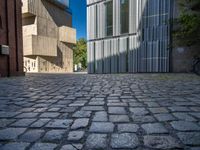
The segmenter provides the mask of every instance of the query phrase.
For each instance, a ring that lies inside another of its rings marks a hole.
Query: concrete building
[[[17,0],[0,0],[0,77],[9,76],[14,76],[23,75],[23,56],[22,51],[23,53],[22,46],[22,21],[21,9],[22,5],[21,1]]]
[[[22,0],[23,4],[22,10],[23,18],[23,35],[24,45],[23,43],[24,51],[24,65],[27,72],[73,72],[73,56],[72,45],[76,43],[76,30],[72,28],[72,15],[69,8],[69,0],[66,0],[64,4],[56,0]]]
[[[172,27],[169,20],[178,16],[178,8],[177,1],[173,0],[87,0],[87,14],[88,52],[88,73],[126,73],[149,72],[187,72],[191,66],[192,55],[188,54],[191,53],[185,48],[171,48],[172,40]]]

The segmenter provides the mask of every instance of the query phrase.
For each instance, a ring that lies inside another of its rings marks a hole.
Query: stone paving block
[[[200,112],[198,113],[190,113],[190,114],[198,119],[200,119]]]
[[[186,107],[176,106],[171,106],[173,107],[169,107],[167,108],[173,112],[189,112],[190,110],[190,109]]]
[[[19,140],[25,142],[34,142],[39,139],[40,139],[40,138],[45,131],[43,130],[31,129],[33,130],[30,130],[26,132],[21,136],[20,136]]]
[[[108,144],[107,135],[105,134],[90,134],[87,139],[86,142],[86,149],[90,150],[97,149],[106,149]]]
[[[37,108],[33,111],[38,113],[43,112],[44,112],[48,109],[46,108]]]
[[[19,120],[12,124],[11,125],[11,126],[16,127],[27,127],[32,124],[32,123],[36,121],[36,119],[19,119]]]
[[[181,133],[177,133],[177,135],[181,141],[183,143],[187,145],[199,146],[200,144],[200,132],[179,132]]]
[[[109,121],[112,122],[116,122],[120,123],[121,121],[121,123],[125,122],[129,122],[130,121],[128,115],[109,115]]]
[[[191,147],[190,150],[200,150],[200,147]]]
[[[90,150],[97,149],[110,150],[118,149],[122,150],[133,149],[140,149],[144,150],[155,149],[186,149],[197,150],[200,146],[198,142],[200,130],[200,103],[199,99],[200,95],[200,80],[195,75],[167,74],[154,74],[150,75],[140,74],[105,75],[69,74],[28,74],[27,77],[7,79],[1,78],[0,83],[0,147],[12,143],[23,143],[22,137],[27,140],[32,139],[38,134],[39,139],[37,138],[36,142],[31,142],[27,150],[39,142],[44,142],[41,144],[57,144],[48,146],[40,146],[40,149],[62,149],[73,150],[81,149]],[[111,143],[112,134],[117,134],[119,138],[124,137],[119,143],[127,141],[129,142],[129,135],[123,136],[119,136],[122,134],[134,134],[138,135],[140,143],[134,148],[112,148]],[[84,136],[80,140],[68,141],[68,134],[73,131],[84,132]],[[96,132],[90,132],[93,123],[106,123],[113,124],[113,128],[99,125]],[[33,130],[45,130],[40,137],[39,132],[28,133]],[[144,146],[144,136],[156,136],[154,137],[148,137]],[[147,124],[153,124],[149,127],[143,128]],[[20,128],[24,128],[24,132],[20,132]],[[97,130],[106,131],[101,133]],[[162,124],[157,126],[154,124]],[[81,145],[79,147],[74,145]]]
[[[122,133],[123,132],[127,133],[130,132],[137,132],[139,128],[140,127],[136,124],[119,124],[118,127],[118,132]]]
[[[99,111],[101,112],[96,112],[94,116],[93,121],[100,122],[104,122],[108,121],[108,117],[107,112],[103,111]]]
[[[82,144],[66,144],[68,145],[64,145],[60,150],[82,150],[83,146]]]
[[[66,138],[70,141],[78,141],[82,139],[84,135],[85,132],[83,131],[70,131],[68,135],[68,138]]]
[[[13,123],[15,120],[16,119],[0,119],[0,128],[6,127],[10,125],[9,124]]]
[[[72,123],[71,129],[78,129],[87,127],[89,123],[89,119],[87,118],[83,118],[79,119],[76,119],[73,124]]]
[[[55,120],[51,120],[45,127],[50,128],[59,128],[68,129],[73,122],[73,120],[71,119],[53,119]]]
[[[146,135],[148,136],[144,136],[144,145],[150,148],[161,149],[177,149],[181,148],[181,145],[179,144],[180,142],[176,139],[170,136],[165,136],[159,135],[153,136],[155,135]]]
[[[48,143],[37,143],[33,145],[30,150],[53,150],[58,146],[56,144]]]
[[[109,107],[108,109],[108,113],[111,114],[121,114],[122,115],[127,114],[127,113],[124,107]]]
[[[156,108],[149,108],[150,112],[154,113],[154,114],[167,113],[169,112],[166,108],[162,107],[158,107]]]
[[[109,103],[111,102],[107,103],[107,106],[128,106],[128,104],[126,103]]]
[[[86,106],[82,107],[82,110],[87,111],[103,111],[104,109],[104,107],[102,106]]]
[[[3,150],[25,150],[29,145],[29,143],[25,143],[19,142],[20,143],[14,142],[6,144],[0,149]]]
[[[8,112],[2,111],[0,111],[0,118],[12,118],[19,114],[21,113],[19,112],[12,112],[6,111]]]
[[[148,134],[157,134],[168,133],[168,130],[162,125],[164,124],[158,123],[149,123],[147,124],[143,124],[142,127],[146,132]]]
[[[91,116],[91,111],[76,111],[72,116],[72,117],[79,118],[86,118]]]
[[[60,112],[67,112],[71,113],[76,111],[78,107],[66,107],[62,109],[61,108]]]
[[[90,132],[103,133],[112,133],[114,129],[114,124],[110,122],[92,122],[91,126],[89,130]]]
[[[131,110],[129,111],[133,113],[133,115],[135,115],[138,116],[136,115],[140,116],[147,115],[150,113],[144,108],[128,108]]]
[[[46,113],[42,113],[40,116],[40,118],[59,118],[57,117],[61,114],[60,113],[52,112],[44,112]]]
[[[175,130],[182,131],[200,131],[200,127],[197,123],[185,121],[173,121],[172,123],[171,121],[171,125]]]
[[[92,101],[88,103],[90,104],[88,105],[97,106],[102,106],[106,103],[103,101]]]
[[[147,123],[156,122],[155,118],[154,117],[149,115],[145,116],[137,116],[133,115],[132,118],[134,122]]]
[[[162,113],[164,114],[156,114],[154,115],[157,120],[161,122],[164,122],[177,120],[174,116],[168,113],[166,114]]]
[[[123,133],[119,134],[112,134],[111,139],[111,147],[114,148],[119,149],[132,148],[136,148],[139,144],[139,140],[136,134],[132,133]]]
[[[189,113],[173,113],[174,116],[180,120],[187,121],[197,121],[195,118],[189,115],[187,114]]]
[[[38,120],[31,125],[31,127],[41,128],[42,127],[50,121],[50,119],[40,119]]]
[[[25,132],[26,128],[8,128],[0,130],[0,140],[13,140],[17,138],[17,137]]]
[[[35,118],[38,114],[39,113],[35,113],[29,112],[31,113],[23,113],[15,117],[16,118],[23,118],[21,119],[28,118]]]
[[[66,132],[66,130],[53,130],[55,129],[48,131],[45,135],[44,134],[43,141],[50,142],[56,142],[61,140]]]
[[[22,112],[32,112],[36,109],[34,108],[23,108],[18,111]]]

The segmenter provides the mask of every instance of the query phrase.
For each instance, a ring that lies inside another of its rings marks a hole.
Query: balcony
[[[24,51],[24,56],[49,56],[53,57],[57,56],[57,39],[53,38],[46,37],[42,36],[32,35],[27,35],[25,36],[24,37],[23,45]]]
[[[64,26],[60,27],[59,28],[59,41],[66,43],[75,44],[76,44],[76,30],[72,28]]]

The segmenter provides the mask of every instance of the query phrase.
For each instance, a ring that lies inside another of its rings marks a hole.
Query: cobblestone
[[[167,129],[160,123],[149,123],[147,124],[143,124],[142,127],[146,132],[148,134],[155,134],[158,133],[156,134],[168,133]]]
[[[51,130],[47,132],[43,138],[43,141],[50,142],[56,142],[62,139],[62,138],[66,132],[66,130]]]
[[[68,140],[71,141],[78,141],[82,139],[84,135],[84,131],[71,131],[70,133],[69,131]]]
[[[23,142],[18,143],[14,142],[15,143],[9,143],[4,145],[1,149],[2,150],[25,150],[29,145],[29,143],[21,143]]]
[[[120,149],[121,147],[121,149],[128,148],[135,148],[139,145],[139,141],[136,135],[137,134],[131,133],[123,133],[121,134],[113,134],[111,138],[111,147],[114,148]]]
[[[146,135],[148,136],[144,136],[144,145],[150,148],[163,149],[176,149],[181,147],[181,145],[180,145],[178,140],[170,136],[160,136]]]
[[[104,133],[112,133],[114,129],[114,124],[109,122],[93,122],[91,126],[89,131],[91,132]]]
[[[185,149],[198,150],[200,146],[200,78],[191,74],[130,74],[104,75],[71,74],[28,74],[24,77],[0,78],[0,94],[0,149],[5,150],[56,150],[93,150],[97,149],[108,150],[121,149],[119,150],[136,149],[140,150],[159,149]]]
[[[89,120],[88,118],[83,118],[79,119],[76,119],[73,124],[72,123],[71,129],[76,129],[83,128],[88,126]]]

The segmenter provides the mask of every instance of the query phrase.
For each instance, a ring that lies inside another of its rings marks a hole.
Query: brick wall
[[[0,0],[0,45],[8,45],[9,47],[9,55],[1,55],[0,53],[0,76],[12,76],[23,75],[23,59],[22,40],[22,18],[21,9],[22,5],[21,0]]]

